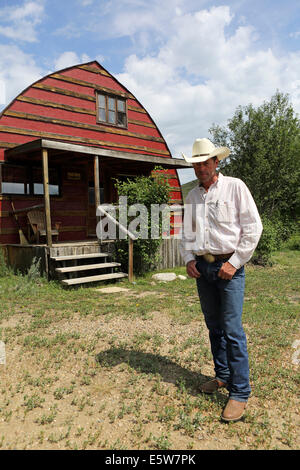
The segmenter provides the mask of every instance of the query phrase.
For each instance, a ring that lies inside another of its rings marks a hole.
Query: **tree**
[[[270,220],[276,220],[286,223],[292,223],[299,217],[300,209],[300,139],[299,120],[295,113],[287,95],[277,91],[269,102],[265,101],[262,105],[255,109],[252,104],[244,107],[239,106],[236,110],[234,116],[228,120],[228,127],[222,127],[214,124],[209,130],[216,145],[227,145],[231,150],[230,158],[221,165],[222,173],[242,179],[248,186],[255,200],[260,213]]]

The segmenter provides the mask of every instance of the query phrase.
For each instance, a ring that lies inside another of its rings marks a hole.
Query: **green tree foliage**
[[[300,212],[300,136],[299,119],[295,113],[287,95],[277,91],[272,98],[256,108],[251,104],[244,107],[239,106],[236,110],[233,117],[229,119],[227,127],[215,125],[211,127],[210,132],[216,145],[227,145],[231,150],[230,158],[222,162],[221,169],[223,174],[240,178],[247,184],[256,202],[258,209],[264,220],[264,229],[259,248],[264,245],[268,247],[269,252],[275,249],[280,239],[286,239],[295,228]],[[278,231],[275,237],[274,230]],[[263,238],[267,236],[267,241]]]
[[[151,238],[151,205],[155,204],[159,205],[168,204],[170,187],[168,183],[162,168],[156,166],[150,177],[141,176],[123,181],[115,179],[115,182],[119,197],[122,196],[127,196],[127,204],[128,208],[137,204],[141,204],[146,207],[148,216],[146,221],[148,228],[148,239],[139,238],[134,241],[134,272],[137,274],[142,274],[150,270],[158,260],[157,251],[162,239],[162,220],[161,215],[158,221],[158,232],[160,237],[155,239]],[[125,270],[128,265],[128,240],[118,240],[116,243],[117,256]],[[128,226],[133,219],[140,215],[136,214],[134,215],[127,215]]]

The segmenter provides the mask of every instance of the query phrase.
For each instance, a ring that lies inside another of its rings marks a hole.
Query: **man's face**
[[[199,181],[203,184],[209,183],[213,181],[214,177],[216,174],[216,169],[218,166],[218,159],[215,159],[211,158],[203,162],[193,163],[193,168],[194,166],[195,173]]]

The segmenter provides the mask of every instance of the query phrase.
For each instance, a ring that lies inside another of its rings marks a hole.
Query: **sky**
[[[180,158],[183,152],[190,157],[194,140],[203,137],[212,138],[208,130],[214,124],[224,126],[233,115],[237,107],[251,104],[258,106],[271,98],[277,90],[288,93],[296,114],[300,112],[300,0],[71,0],[0,0],[0,111],[30,84],[48,74],[70,66],[96,60],[134,94],[149,113],[163,135],[174,157]],[[179,170],[181,184],[196,178],[193,170]]]

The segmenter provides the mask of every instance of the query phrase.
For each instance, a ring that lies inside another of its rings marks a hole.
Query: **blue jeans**
[[[212,263],[208,263],[201,257],[197,257],[196,269],[201,273],[201,277],[197,279],[197,285],[200,302],[209,334],[216,375],[217,379],[227,384],[227,388],[229,392],[229,398],[243,402],[247,401],[251,391],[249,380],[249,368],[246,336],[242,326],[242,313],[244,296],[245,278],[244,267],[238,269],[231,280],[223,280],[218,277],[218,273],[224,261],[217,261]]]

